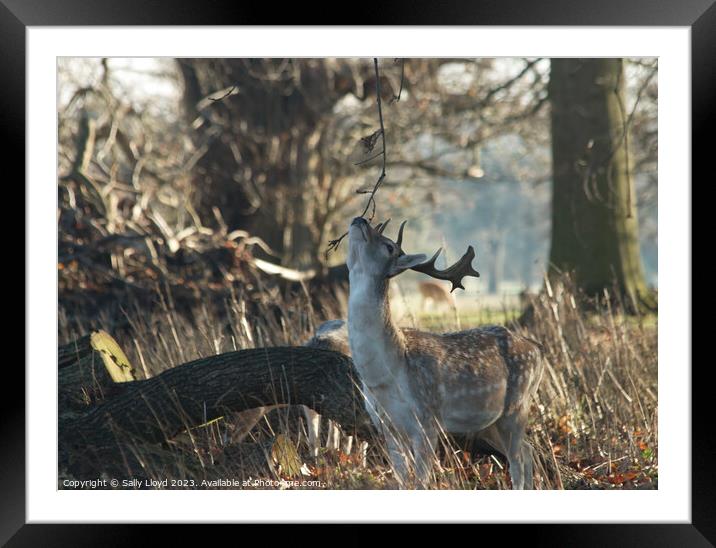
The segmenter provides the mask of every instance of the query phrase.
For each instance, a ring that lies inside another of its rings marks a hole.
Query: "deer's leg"
[[[524,489],[524,461],[521,447],[519,450],[515,451],[508,455],[509,468],[510,476],[512,480],[512,486],[513,490],[520,490]]]
[[[533,453],[531,445],[525,440],[523,440],[523,450],[524,484],[524,489],[530,489],[530,490],[534,488],[533,477]]]
[[[353,445],[353,435],[343,436],[342,450],[346,455],[350,455],[352,451]]]
[[[262,418],[272,409],[277,406],[266,406],[246,410],[233,415],[232,420],[234,427],[232,431],[227,436],[226,442],[230,444],[242,442],[258,422]]]
[[[408,468],[408,453],[404,441],[400,439],[401,435],[384,411],[369,389],[363,384],[363,393],[365,397],[365,407],[375,427],[382,435],[394,475],[400,486],[404,486],[407,478]],[[367,442],[361,443],[362,462],[364,467],[366,464]]]
[[[508,461],[510,468],[510,472],[512,475],[512,463],[508,456],[508,445],[507,441],[498,427],[496,423],[479,433],[479,439],[487,443],[490,447],[506,457],[508,457]],[[514,487],[514,480],[513,485]]]
[[[525,468],[526,464],[525,459],[524,439],[526,423],[526,416],[521,413],[515,413],[515,414],[504,417],[498,421],[495,425],[500,435],[505,450],[505,455],[508,459],[510,476],[512,480],[513,489],[517,490],[521,490],[525,488]],[[532,472],[530,459],[528,463],[530,480],[531,481]]]
[[[518,490],[524,489],[525,480],[527,475],[531,478],[532,472],[531,461],[526,465],[524,445],[524,421],[518,414],[502,418],[481,433],[479,437],[507,458],[509,466],[509,471],[512,482],[513,489]],[[528,471],[525,466],[529,466]]]
[[[357,450],[357,454],[360,455],[360,464],[362,468],[367,468],[367,457],[368,443],[365,441],[363,441],[358,444]]]
[[[509,473],[511,478],[513,490],[523,490],[525,487],[525,464],[524,455],[521,442],[511,442],[509,446],[508,452],[506,456],[509,464]]]
[[[411,438],[411,442],[415,464],[415,473],[419,486],[424,487],[428,486],[432,470],[435,453],[435,447],[437,440],[437,432],[435,428],[418,426],[417,431],[412,433]]]
[[[340,448],[340,431],[336,423],[329,420],[328,425],[328,433],[327,437],[326,448],[331,450],[336,451]]]
[[[388,452],[394,474],[401,487],[404,487],[407,479],[408,471],[408,456],[406,453],[406,448],[393,433],[386,431],[385,439]]]
[[[309,446],[313,457],[317,457],[320,449],[320,429],[321,419],[320,414],[306,406],[303,406],[304,415],[306,420]]]

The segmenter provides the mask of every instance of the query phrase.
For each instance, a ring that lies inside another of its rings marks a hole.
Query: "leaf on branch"
[[[371,153],[374,149],[378,139],[382,132],[381,128],[374,132],[368,136],[362,137],[360,141],[364,148],[364,153],[367,154]]]

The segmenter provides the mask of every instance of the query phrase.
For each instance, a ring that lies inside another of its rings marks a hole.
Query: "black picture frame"
[[[691,28],[692,66],[692,180],[713,181],[710,140],[714,126],[714,100],[716,96],[716,5],[713,0],[612,0],[588,1],[566,0],[535,2],[520,0],[486,0],[475,2],[384,1],[371,5],[327,6],[320,10],[328,16],[327,24],[376,25],[490,25],[687,26]],[[314,11],[303,3],[277,5],[218,1],[181,3],[170,0],[139,1],[133,0],[63,0],[0,0],[0,131],[5,135],[5,158],[24,158],[26,105],[25,100],[25,39],[27,26],[88,25],[173,25],[316,24]],[[692,373],[692,520],[690,524],[578,525],[517,525],[489,526],[517,530],[530,539],[530,545],[571,546],[710,546],[716,541],[716,510],[714,506],[714,477],[710,458],[716,454],[710,427],[710,384],[707,380],[709,361],[698,364],[668,364]],[[120,525],[25,525],[25,408],[24,377],[21,373],[13,390],[5,390],[0,400],[0,544],[8,542],[7,546],[63,546],[146,544],[147,527],[131,528]],[[17,180],[24,180],[24,163],[16,162]],[[166,528],[161,532],[164,543],[172,542]],[[348,533],[355,543],[362,534]],[[172,528],[181,535],[185,535],[183,528]]]

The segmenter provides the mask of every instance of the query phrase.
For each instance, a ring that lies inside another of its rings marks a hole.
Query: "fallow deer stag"
[[[513,489],[533,488],[531,448],[525,438],[531,396],[536,392],[543,369],[541,349],[537,343],[499,326],[484,327],[443,335],[398,328],[391,319],[388,295],[389,279],[409,269],[424,273],[434,278],[451,281],[453,289],[462,287],[462,277],[480,275],[470,266],[475,254],[471,246],[458,262],[444,270],[437,270],[434,265],[441,249],[428,261],[425,254],[405,254],[401,247],[405,221],[401,224],[396,242],[382,235],[388,222],[373,227],[361,216],[350,223],[347,263],[350,283],[348,327],[349,343],[354,363],[360,375],[367,408],[376,427],[383,432],[394,472],[400,484],[404,486],[412,467],[419,485],[426,486],[430,477],[439,432],[464,433],[484,441],[507,457]]]

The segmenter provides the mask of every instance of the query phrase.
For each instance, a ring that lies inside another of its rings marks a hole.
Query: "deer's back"
[[[451,417],[457,422],[464,420],[471,423],[477,409],[484,413],[487,421],[490,416],[511,413],[523,406],[538,384],[542,368],[541,349],[537,343],[512,332],[502,326],[491,326],[442,335],[404,329],[408,350],[407,359],[416,399],[428,403],[430,413],[437,413],[448,423]]]

